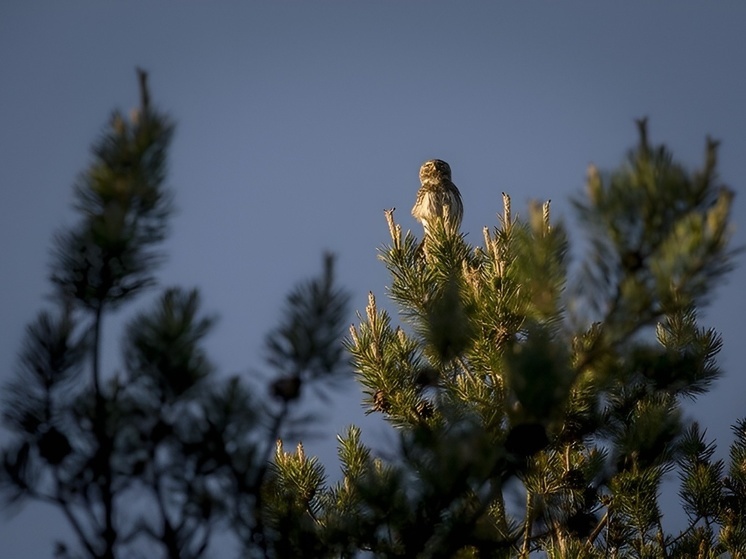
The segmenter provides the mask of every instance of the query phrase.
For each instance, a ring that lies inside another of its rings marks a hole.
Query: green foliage
[[[725,465],[711,460],[713,450],[682,417],[681,401],[707,391],[720,374],[715,359],[723,344],[718,334],[697,324],[697,310],[732,263],[733,251],[728,248],[731,191],[716,181],[716,144],[708,140],[704,168],[694,174],[683,169],[663,146],[650,146],[644,121],[639,122],[640,142],[619,170],[604,174],[591,167],[586,198],[575,205],[591,236],[590,252],[577,279],[568,277],[568,240],[562,226],[551,223],[548,204],[531,203],[525,222],[514,217],[506,194],[499,227],[484,230],[484,246],[472,247],[459,232],[434,224],[421,242],[394,222],[393,212],[385,212],[392,241],[379,252],[392,277],[389,292],[405,323],[397,327],[372,295],[346,343],[363,389],[369,413],[381,413],[400,433],[400,456],[388,465],[375,461],[354,428],[339,441],[344,478],[337,486],[316,485],[320,507],[303,511],[315,518],[316,541],[327,542],[327,556],[351,556],[364,551],[375,557],[526,557],[541,550],[549,557],[703,557],[742,553],[744,494],[737,467],[724,478]],[[677,469],[682,483],[681,496],[691,524],[677,536],[664,532],[659,498],[662,480]],[[731,464],[744,462],[743,437],[733,445]],[[507,499],[515,494],[523,496],[523,506]]]
[[[689,174],[663,146],[649,146],[645,120],[638,122],[641,138],[638,147],[629,153],[627,163],[617,171],[604,175],[592,166],[589,171],[586,201],[576,200],[576,205],[591,234],[592,255],[586,266],[587,295],[598,310],[611,300],[613,313],[606,314],[604,325],[619,330],[619,334],[628,334],[665,315],[688,310],[705,299],[718,279],[731,268],[732,252],[727,249],[729,234],[728,218],[734,193],[717,182],[717,143],[708,138],[703,169]]]

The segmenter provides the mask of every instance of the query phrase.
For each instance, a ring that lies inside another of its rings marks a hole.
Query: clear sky
[[[633,119],[648,115],[652,140],[666,142],[678,158],[694,168],[702,162],[706,134],[721,140],[721,177],[736,191],[734,244],[745,245],[746,201],[742,195],[746,172],[746,4],[740,0],[713,2],[690,1],[440,2],[50,2],[1,2],[0,8],[0,383],[10,378],[25,325],[43,307],[51,237],[60,226],[71,221],[71,184],[88,161],[88,148],[115,106],[127,110],[139,102],[134,67],[148,69],[153,100],[178,122],[169,175],[178,208],[166,249],[170,257],[160,276],[163,284],[201,287],[206,308],[222,317],[208,344],[213,358],[225,373],[261,371],[259,349],[264,332],[274,325],[285,293],[297,280],[319,271],[323,249],[339,254],[340,280],[352,291],[354,308],[363,310],[369,289],[384,300],[387,277],[375,250],[389,239],[382,209],[394,207],[402,227],[420,230],[409,214],[418,184],[418,165],[433,156],[449,162],[466,207],[462,229],[478,244],[483,225],[495,225],[503,190],[512,195],[514,208],[524,213],[527,200],[552,198],[553,213],[568,224],[574,242],[580,239],[567,199],[581,190],[587,164],[614,167],[637,139]],[[746,273],[741,261],[704,316],[703,324],[721,330],[726,344],[720,360],[726,374],[713,391],[689,409],[723,445],[731,440],[729,425],[746,412],[744,321]],[[30,507],[11,519],[0,513],[0,559],[51,556],[51,537],[68,533],[58,516],[43,507]],[[332,465],[334,432],[360,416],[358,395],[352,387],[328,415],[330,434],[312,446]],[[116,361],[117,320],[109,321],[105,334],[112,362]]]

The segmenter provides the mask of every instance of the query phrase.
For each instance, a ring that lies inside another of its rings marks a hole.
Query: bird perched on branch
[[[421,167],[419,174],[421,185],[417,193],[417,198],[411,213],[423,226],[425,235],[428,235],[434,220],[439,219],[443,220],[446,227],[453,231],[458,231],[463,217],[463,205],[460,193],[458,189],[451,179],[451,169],[447,162],[437,159],[426,161]]]

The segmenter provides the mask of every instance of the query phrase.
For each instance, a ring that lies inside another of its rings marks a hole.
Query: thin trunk
[[[101,555],[101,559],[114,559],[115,555],[114,550],[117,536],[113,517],[114,499],[111,457],[113,452],[113,442],[107,432],[108,420],[107,413],[106,398],[103,392],[100,365],[101,339],[101,330],[103,310],[103,302],[100,302],[95,311],[93,330],[92,371],[96,404],[95,410],[94,431],[99,453],[99,464],[102,469],[100,481],[101,498],[104,511],[103,534],[104,549]]]

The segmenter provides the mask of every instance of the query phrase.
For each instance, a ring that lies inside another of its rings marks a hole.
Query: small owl
[[[421,185],[417,193],[416,201],[411,213],[423,225],[425,236],[429,233],[430,224],[436,219],[446,219],[446,223],[455,231],[459,229],[463,215],[463,204],[459,190],[451,180],[451,168],[445,161],[434,159],[426,162],[421,166],[419,174]]]

